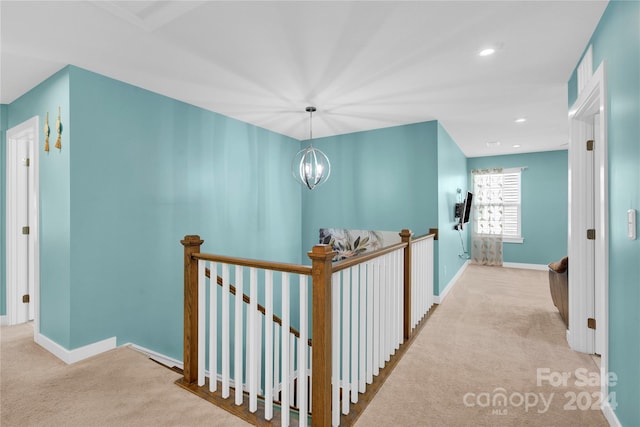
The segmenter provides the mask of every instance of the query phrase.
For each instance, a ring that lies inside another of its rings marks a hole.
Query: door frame
[[[16,197],[17,185],[16,169],[19,162],[16,143],[27,138],[29,155],[28,180],[28,195],[29,257],[28,267],[29,283],[29,289],[34,291],[30,296],[33,310],[34,328],[35,335],[39,334],[39,293],[40,277],[39,242],[39,163],[38,157],[39,137],[39,117],[35,116],[8,130],[6,134],[6,264],[6,291],[7,319],[9,325],[25,322],[29,320],[29,316],[25,319],[20,309],[15,281],[11,279],[17,266],[17,259],[10,249],[14,246],[15,242],[19,235],[19,230],[26,224],[19,224],[11,202]]]
[[[601,386],[602,396],[608,396],[608,325],[609,321],[608,306],[608,245],[609,237],[608,200],[607,123],[606,65],[603,61],[578,96],[569,113],[570,140],[569,149],[569,238],[568,242],[569,262],[569,329],[567,333],[568,343],[573,350],[594,354],[597,342],[601,352]],[[587,159],[586,140],[594,138],[596,142],[593,152],[594,193],[595,214],[594,223],[596,234],[594,253],[595,263],[588,259],[586,231],[589,226],[586,212],[588,208],[587,183]],[[589,329],[586,322],[589,317],[596,318],[596,330]],[[599,121],[594,127],[594,117]],[[591,281],[593,287],[586,286]]]

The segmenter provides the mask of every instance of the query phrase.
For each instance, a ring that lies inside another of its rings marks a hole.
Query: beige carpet
[[[551,300],[546,272],[470,265],[443,304],[439,306],[411,347],[359,420],[357,426],[608,426],[600,410],[580,409],[596,401],[592,394],[599,392],[599,386],[576,387],[576,370],[582,368],[598,378],[598,369],[591,357],[570,350],[566,342],[564,325]],[[554,380],[565,372],[571,375],[563,385],[551,386],[541,375],[542,385],[537,384],[537,371],[545,368]],[[508,397],[507,403],[503,406],[493,397],[502,393]],[[573,396],[580,399],[580,405],[572,400]]]
[[[50,427],[65,426],[83,427],[96,426],[248,426],[245,422],[184,390],[173,383],[180,375],[155,363],[139,352],[126,347],[122,347],[72,365],[67,365],[33,342],[33,330],[31,324],[2,327],[0,364],[0,427],[46,426]]]
[[[597,369],[590,356],[571,351],[566,344],[563,323],[550,300],[546,272],[470,266],[442,305],[438,308],[414,343],[358,422],[359,426],[607,426],[600,410],[580,410],[574,401],[574,410],[563,408],[571,403],[571,393],[577,397],[582,393],[582,405],[598,390],[598,386],[575,388],[575,369],[586,368],[596,375]],[[31,325],[1,328],[0,387],[0,426],[5,427],[40,426],[238,426],[247,424],[173,384],[178,375],[128,348],[120,348],[72,365],[66,365],[33,342]],[[536,385],[537,368],[556,374],[567,372],[571,374],[566,386]],[[510,399],[505,406],[493,405],[493,397],[501,391]],[[526,411],[520,399],[529,399],[530,406]]]

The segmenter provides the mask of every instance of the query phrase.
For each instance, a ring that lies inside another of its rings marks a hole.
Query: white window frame
[[[516,229],[517,227],[517,234],[512,234],[508,235],[502,234],[503,243],[523,243],[524,239],[522,235],[522,171],[524,167],[517,168],[507,168],[498,173],[493,173],[492,175],[518,175],[517,184],[517,201],[503,203],[504,208],[516,206],[517,211],[516,215],[517,217]],[[474,192],[476,191],[475,184],[475,175],[472,174]]]

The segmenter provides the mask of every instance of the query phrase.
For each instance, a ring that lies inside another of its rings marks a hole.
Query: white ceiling
[[[68,63],[198,106],[299,139],[309,138],[309,116],[304,110],[309,104],[319,108],[313,119],[313,137],[319,137],[438,119],[468,157],[564,149],[567,142],[567,82],[606,6],[606,1],[412,1],[408,2],[322,1],[199,1],[5,1],[0,1],[0,103],[9,103]],[[479,57],[478,52],[489,45],[498,49],[493,56]],[[517,117],[527,117],[525,124],[513,123]]]

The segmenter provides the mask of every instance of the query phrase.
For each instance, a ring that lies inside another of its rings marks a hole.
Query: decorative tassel
[[[56,128],[58,135],[55,145],[55,148],[61,150],[61,140],[62,128],[61,117],[60,106],[59,108],[59,112],[58,117],[56,121]]]
[[[48,113],[47,111],[46,118],[44,128],[45,140],[44,152],[49,152],[49,143],[50,129],[48,121]]]

